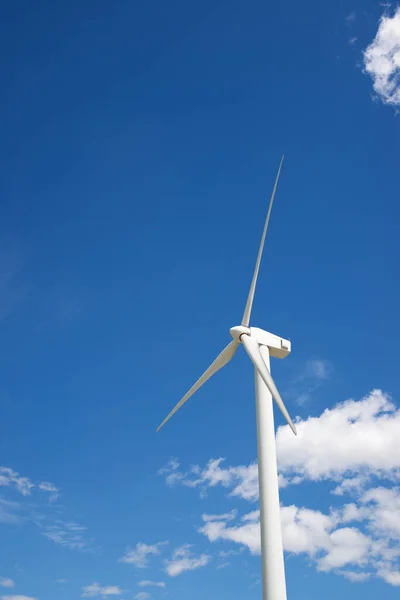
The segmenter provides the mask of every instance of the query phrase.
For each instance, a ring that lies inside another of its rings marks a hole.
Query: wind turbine
[[[258,328],[249,326],[252,307],[268,224],[284,157],[282,156],[271,197],[252,280],[241,324],[230,329],[230,333],[233,339],[218,356],[182,399],[178,403],[159,426],[157,432],[187,400],[213,375],[232,359],[239,345],[243,346],[254,366],[255,373],[256,411],[258,454],[258,471],[260,515],[263,600],[286,600],[286,588],[280,514],[278,478],[276,455],[274,421],[272,398],[274,399],[293,432],[297,434],[296,429],[278,391],[270,373],[270,356],[283,359],[291,352],[291,343],[287,340]]]

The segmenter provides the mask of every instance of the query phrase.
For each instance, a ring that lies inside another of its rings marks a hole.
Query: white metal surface
[[[237,342],[233,339],[218,356],[210,366],[176,405],[159,426],[156,431],[159,431],[163,426],[196,391],[213,375],[230,361],[234,355],[238,346]]]
[[[281,170],[284,158],[284,156],[282,156],[271,197],[267,215],[263,231],[255,267],[251,284],[242,320],[241,324],[244,326],[248,326],[250,321],[251,313],[254,297],[257,280],[262,256],[263,252],[264,244],[268,227],[270,216],[275,195]]]
[[[230,329],[230,333],[233,338],[239,343],[241,343],[241,337],[244,333],[250,335],[250,328],[243,326],[235,326]]]
[[[291,351],[291,342],[285,339],[255,327],[251,327],[250,332],[251,336],[255,338],[260,345],[264,345],[269,347],[270,352],[270,356],[278,358],[285,358]]]
[[[242,343],[251,360],[278,406],[287,422],[295,435],[297,435],[296,429],[287,410],[274,382],[269,370],[269,352],[268,355],[268,366],[266,365],[261,352],[261,348],[265,348],[268,346],[259,346],[257,340],[251,336],[244,334],[241,337]]]
[[[272,397],[257,369],[255,370],[256,405],[258,460],[259,493],[260,511],[261,548],[262,576],[262,600],[286,600],[286,588],[281,525],[277,467]],[[264,361],[269,369],[270,364],[268,347],[261,345],[260,350]]]

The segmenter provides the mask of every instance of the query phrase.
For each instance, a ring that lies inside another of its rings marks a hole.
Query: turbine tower
[[[255,374],[256,410],[258,457],[258,473],[260,517],[262,574],[262,600],[286,600],[286,588],[280,514],[280,510],[274,422],[272,398],[274,399],[291,429],[296,434],[296,429],[283,402],[270,373],[270,357],[285,358],[291,351],[290,341],[255,327],[250,327],[250,319],[256,286],[268,224],[284,157],[282,156],[271,197],[252,280],[241,324],[230,329],[230,333],[233,339],[218,356],[210,366],[172,410],[157,429],[157,432],[185,402],[213,375],[232,359],[239,345],[243,346],[254,366]]]

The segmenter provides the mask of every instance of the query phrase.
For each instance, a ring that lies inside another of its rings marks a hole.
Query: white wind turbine
[[[291,345],[289,341],[258,328],[249,327],[250,318],[258,274],[271,211],[283,161],[282,156],[275,182],[264,227],[254,272],[241,324],[230,329],[230,333],[233,339],[218,356],[211,365],[172,410],[157,429],[157,432],[185,402],[213,375],[232,359],[239,345],[242,344],[254,365],[255,372],[256,410],[258,453],[258,470],[260,513],[263,600],[286,600],[286,588],[280,515],[280,509],[272,397],[295,435],[296,429],[270,374],[270,356],[284,358],[291,352]]]

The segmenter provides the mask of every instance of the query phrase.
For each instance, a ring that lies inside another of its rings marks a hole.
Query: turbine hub
[[[230,329],[230,333],[233,338],[239,342],[237,343],[241,343],[241,336],[245,334],[250,336],[250,330],[248,327],[242,326],[235,326]]]

